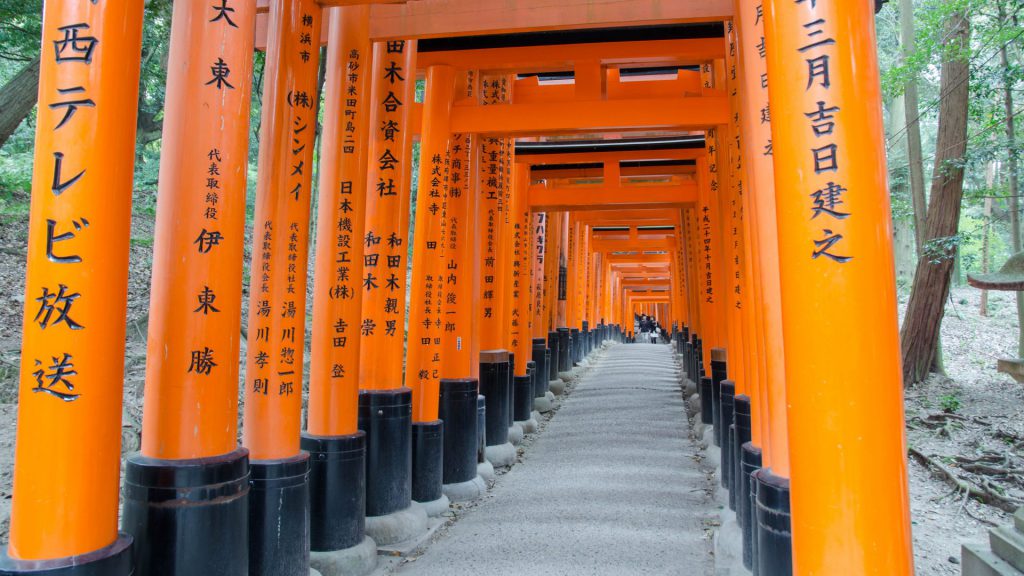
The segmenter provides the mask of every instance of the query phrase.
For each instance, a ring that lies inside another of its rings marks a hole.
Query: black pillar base
[[[508,429],[511,424],[508,420],[509,413],[508,398],[509,400],[508,352],[504,350],[495,350],[480,352],[480,370],[479,374],[480,394],[486,398],[486,446],[502,445],[508,442]]]
[[[699,389],[701,404],[701,420],[706,425],[712,425],[714,422],[714,416],[715,412],[713,399],[714,395],[712,381],[710,377],[701,377]]]
[[[721,419],[722,414],[721,397],[721,386],[722,382],[727,376],[725,357],[725,351],[720,348],[711,349],[711,363],[712,397],[713,411],[714,445],[721,447],[723,436],[723,429],[726,425]]]
[[[580,330],[577,328],[570,328],[570,343],[571,341],[570,350],[571,351],[570,358],[570,366],[575,366],[583,359],[580,352],[581,348],[581,343]]]
[[[329,552],[348,549],[361,543],[365,537],[365,504],[366,488],[365,473],[366,435],[361,430],[354,434],[339,436],[315,436],[303,432],[299,446],[310,455],[309,487],[310,499],[310,550],[320,552]]]
[[[581,355],[581,359],[589,355],[591,349],[592,333],[588,321],[582,321],[580,333],[581,333],[581,343],[582,343],[580,355]]]
[[[485,396],[481,395],[477,395],[476,403],[477,417],[477,463],[480,464],[486,462],[487,430],[487,409]]]
[[[703,340],[700,338],[695,336],[695,373],[698,378],[706,376],[710,376],[710,374],[705,373],[705,367],[703,351]]]
[[[752,479],[752,475],[761,465],[762,453],[760,448],[748,441],[741,446],[741,472],[739,478],[737,519],[742,531],[742,556],[744,566],[749,570],[753,569],[755,524],[754,503],[756,485]]]
[[[515,390],[514,397],[513,422],[524,422],[530,420],[533,408],[532,382],[530,376],[514,376],[514,386]]]
[[[758,573],[765,576],[790,576],[792,572],[792,548],[789,480],[772,474],[769,469],[761,468],[752,475],[757,485],[756,507],[757,557]]]
[[[309,505],[308,474],[310,465],[308,453],[302,452],[293,457],[279,460],[251,460],[251,489],[249,497],[249,575],[254,576],[309,576],[309,532],[310,520]]]
[[[558,377],[559,367],[559,359],[561,354],[560,349],[560,337],[558,331],[552,331],[548,333],[548,348],[550,351],[550,356],[548,364],[548,381],[554,380]]]
[[[750,397],[744,394],[734,396],[733,407],[734,432],[730,446],[732,455],[731,466],[732,470],[730,488],[730,502],[738,513],[742,495],[748,493],[741,490],[742,468],[742,446],[752,440],[751,431],[751,413]]]
[[[440,499],[443,495],[442,489],[443,479],[443,463],[444,425],[442,420],[436,420],[431,422],[413,422],[412,427],[412,499],[420,503],[432,502]]]
[[[507,408],[507,414],[506,421],[507,427],[511,428],[514,422],[515,392],[514,378],[515,366],[515,353],[510,351],[508,354],[508,365],[506,374],[507,378],[506,393],[506,400],[505,404]]]
[[[384,390],[364,390],[359,392],[359,429],[366,433],[366,516],[383,516],[408,508],[411,503],[411,480],[412,458],[411,427],[412,423],[411,390],[407,388]]]
[[[571,336],[569,328],[565,327],[557,327],[558,345],[558,354],[557,371],[560,373],[569,371],[572,367],[570,344]]]
[[[553,350],[548,347],[545,351],[545,370],[539,377],[542,381],[543,392],[545,396],[550,389],[550,381],[555,379],[557,375],[552,376],[552,371],[557,372],[554,359],[556,356]]]
[[[189,576],[195,574],[214,576],[249,576],[249,529],[250,465],[247,449],[240,448],[230,453],[210,458],[178,460],[166,460],[143,457],[139,452],[128,456],[125,471],[125,497],[122,521],[122,530],[134,538],[134,571],[140,576]]]
[[[733,455],[730,432],[733,425],[733,408],[735,385],[732,380],[722,380],[720,387],[720,400],[719,404],[721,412],[719,418],[720,425],[719,430],[721,434],[719,439],[721,448],[721,486],[728,489],[731,485]],[[734,504],[730,497],[730,507],[734,508]]]
[[[439,417],[443,421],[442,478],[443,484],[456,484],[470,481],[476,477],[478,457],[477,409],[478,383],[475,378],[441,379],[440,385]]]
[[[44,560],[21,560],[10,558],[5,551],[0,551],[0,576],[132,576],[136,573],[133,561],[133,537],[122,532],[111,545],[89,553],[65,558]]]
[[[546,340],[543,338],[532,338],[532,359],[535,364],[533,397],[544,397],[546,391],[544,387],[547,383],[548,370],[545,357],[546,355]]]

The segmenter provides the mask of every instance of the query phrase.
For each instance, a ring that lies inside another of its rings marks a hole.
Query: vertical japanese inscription
[[[812,144],[807,151],[808,165],[812,167],[816,182],[815,189],[807,191],[809,199],[810,219],[819,221],[821,230],[819,238],[812,240],[811,258],[845,264],[854,258],[843,249],[842,221],[852,216],[843,209],[843,197],[849,191],[842,183],[838,144],[833,136],[837,127],[836,116],[842,109],[833,103],[830,61],[836,40],[829,33],[829,24],[825,18],[817,15],[816,0],[792,0],[797,4],[803,5],[801,28],[802,41],[793,56],[804,63],[806,83],[803,87],[815,104],[804,112],[807,132],[813,135]]]
[[[364,361],[360,366],[360,386],[364,389],[387,389],[400,387],[402,383],[402,360],[405,335],[407,268],[410,161],[410,132],[408,125],[408,109],[412,104],[415,73],[413,68],[415,43],[411,41],[393,40],[375,43],[372,63],[372,92],[369,102],[371,109],[371,146],[368,159],[369,164],[365,218],[366,227],[363,239],[362,318],[359,330]]]
[[[143,6],[137,2],[53,0],[43,3],[31,208],[29,214],[22,333],[22,345],[9,554],[17,559],[42,560],[84,555],[112,544],[117,537],[117,522],[125,327],[134,148]]]
[[[309,213],[318,104],[316,100],[321,8],[310,0],[290,0],[271,12],[262,128],[251,273],[248,353],[246,375],[247,387],[245,441],[255,459],[290,457],[297,451],[302,389],[305,327]]]
[[[321,320],[313,323],[311,343],[310,392],[307,431],[313,435],[334,436],[356,433],[357,428],[356,405],[358,394],[360,351],[359,325],[361,321],[364,218],[366,198],[365,164],[369,123],[370,42],[368,36],[369,6],[336,8],[331,10],[325,88],[325,106],[321,156],[313,317]]]

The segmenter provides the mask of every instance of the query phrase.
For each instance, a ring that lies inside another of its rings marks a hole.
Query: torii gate
[[[487,390],[489,432],[503,442],[521,410],[502,403],[503,392],[540,379],[571,365],[588,323],[622,320],[632,302],[670,302],[692,339],[687,364],[715,415],[713,429],[723,451],[722,481],[729,489],[762,574],[912,574],[895,298],[872,3],[738,0],[489,3],[468,0],[179,2],[174,5],[153,281],[142,451],[128,456],[123,522],[118,530],[120,408],[135,109],[143,6],[141,2],[52,0],[44,5],[40,95],[29,241],[11,537],[0,574],[303,574],[355,551],[375,558],[375,545],[420,534],[441,498],[478,485],[474,449],[453,415],[475,413],[477,390]],[[251,54],[254,47],[267,53],[250,280],[242,447],[237,444],[238,368]],[[319,52],[325,43],[327,57],[307,429],[301,430],[308,244]],[[672,227],[672,240],[631,237],[637,248],[612,251],[597,226]],[[620,270],[657,265],[669,271],[666,294],[640,296]],[[666,149],[608,153],[608,140],[650,141],[671,139]],[[408,353],[404,333],[408,243],[413,241]],[[537,149],[568,141],[565,158],[534,161]],[[410,188],[419,182],[414,241],[408,234]],[[411,173],[413,134],[420,134],[421,170]],[[426,77],[425,101],[414,104],[415,79]],[[548,351],[555,371],[529,370]],[[844,342],[841,371],[827,338]],[[500,459],[506,442],[487,446],[490,459]],[[538,75],[570,72],[559,81]]]

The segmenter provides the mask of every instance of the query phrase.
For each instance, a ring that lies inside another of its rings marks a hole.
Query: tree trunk
[[[981,266],[983,275],[990,273],[990,245],[991,223],[993,204],[993,200],[990,194],[984,201],[984,217],[983,232],[982,261]],[[980,309],[980,316],[988,316],[988,290],[982,290],[981,294]],[[989,170],[991,173],[991,164]]]
[[[919,121],[920,117],[917,78],[915,74],[904,85],[904,99],[909,179],[915,225],[915,237],[918,258],[922,255],[924,246],[928,212],[926,203],[922,147]],[[915,52],[915,36],[913,6],[913,0],[900,0],[900,34],[904,61]]]
[[[37,102],[40,64],[40,59],[38,56],[30,62],[9,81],[0,88],[0,149],[21,123],[29,114]]]
[[[952,239],[957,233],[963,193],[963,158],[966,152],[969,93],[969,55],[967,51],[970,24],[963,10],[950,15],[947,49],[942,68],[940,93],[945,95],[940,106],[936,153],[926,231],[927,243],[918,264],[901,335],[904,378],[905,386],[925,379],[935,362],[939,334],[957,248]]]
[[[1021,251],[1021,235],[1018,166],[1018,157],[1015,141],[1013,86],[1013,75],[1010,67],[1007,46],[1004,42],[1000,49],[1000,60],[1003,71],[1004,95],[1005,131],[1007,141],[1009,194],[1009,204],[1012,252],[1016,253]],[[1016,292],[1016,298],[1018,321],[1018,357],[1024,358],[1024,293]],[[998,5],[1000,22],[1005,21],[1005,12],[1003,2]]]

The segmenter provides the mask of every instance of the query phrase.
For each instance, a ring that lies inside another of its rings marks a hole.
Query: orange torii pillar
[[[475,323],[474,282],[477,198],[475,191],[472,162],[473,138],[467,134],[452,134],[451,139],[451,156],[447,197],[443,214],[442,258],[444,262],[441,311],[441,365],[440,396],[438,416],[444,422],[442,479],[444,494],[453,502],[469,501],[477,498],[486,491],[486,484],[477,471],[480,444],[478,434],[478,382],[474,369],[479,363],[471,341]],[[469,99],[475,103],[478,74],[472,71],[459,74],[456,79],[455,100]]]
[[[764,12],[775,174],[791,472],[793,573],[800,574],[882,574],[898,576],[913,574],[896,295],[889,200],[887,191],[878,66],[876,58],[873,3],[767,1]],[[780,494],[763,483],[758,492],[759,507],[774,507]],[[822,339],[832,339],[841,351],[841,366],[834,355],[822,353]],[[790,566],[778,566],[771,574],[782,574]]]
[[[568,349],[568,369],[572,370],[576,362],[576,352],[579,336],[579,316],[577,306],[579,299],[578,265],[579,259],[580,233],[580,226],[575,213],[569,211],[567,219],[568,225],[567,231],[566,260],[566,318],[565,325],[569,332]]]
[[[557,396],[562,394],[566,383],[571,374],[572,363],[570,327],[568,325],[568,285],[570,242],[573,237],[572,230],[571,214],[567,210],[557,214],[558,225],[555,247],[555,254],[557,258],[557,283],[556,298],[554,307],[553,324],[558,340],[557,378],[552,382],[552,390]]]
[[[725,264],[721,249],[721,223],[719,165],[716,158],[718,149],[717,138],[717,128],[707,131],[708,158],[698,158],[697,163],[700,179],[697,212],[700,259],[701,293],[700,300],[702,324],[697,347],[703,355],[702,361],[704,366],[699,375],[702,422],[711,426],[713,445],[721,446],[721,383],[726,377],[726,350],[722,348],[724,327],[721,302],[725,298],[721,272]]]
[[[301,447],[310,454],[309,490],[310,494],[310,564],[325,576],[338,574],[336,566],[346,561],[353,572],[368,573],[376,564],[376,543],[365,534],[365,433],[358,429],[358,412],[363,255],[363,238],[365,230],[366,170],[370,100],[371,45],[369,38],[369,5],[331,8],[327,13],[329,20],[323,132],[321,143],[313,305],[309,391],[307,427],[300,440]]]
[[[549,366],[549,381],[548,390],[559,395],[564,388],[564,383],[560,377],[562,358],[562,342],[558,331],[559,323],[559,308],[564,312],[565,285],[564,256],[560,249],[563,239],[562,231],[565,226],[565,212],[546,212],[544,280],[545,284],[545,317],[548,345],[551,355]]]
[[[546,272],[546,255],[548,215],[543,212],[535,212],[531,214],[530,243],[530,267],[531,271],[530,290],[532,326],[532,353],[536,368],[534,383],[534,408],[541,413],[549,412],[553,409],[554,396],[550,389],[552,362],[552,352],[548,345],[548,306]]]
[[[455,87],[455,70],[450,66],[436,65],[428,68],[426,75],[420,155],[418,197],[415,215],[407,354],[406,359],[406,386],[412,390],[412,499],[423,504],[429,516],[439,516],[449,509],[449,500],[443,493],[443,447],[444,423],[438,418],[441,369],[441,308],[445,267],[443,256],[444,221],[451,160],[450,139],[450,117]],[[454,431],[462,435],[475,431],[463,429]]]
[[[729,491],[728,501],[730,509],[737,510],[737,487],[740,447],[750,439],[750,398],[746,393],[750,385],[749,354],[747,343],[747,309],[750,305],[745,278],[746,261],[743,199],[745,195],[740,144],[741,140],[739,106],[739,75],[734,24],[730,20],[726,25],[726,51],[724,82],[731,109],[735,111],[723,129],[724,138],[721,143],[720,168],[726,175],[721,197],[724,251],[726,258],[726,289],[724,306],[729,335],[729,354],[733,357],[728,367],[728,379],[722,383],[721,414],[722,424],[721,485]]]
[[[67,0],[50,0],[44,6],[32,202],[30,213],[21,365],[10,540],[6,553],[0,553],[0,574],[52,574],[132,574],[132,536],[117,533],[126,300],[136,113],[142,21],[142,2],[85,3]]]
[[[756,389],[749,390],[757,399],[752,405],[752,440],[742,447],[740,493],[747,484],[750,496],[757,495],[758,484],[767,484],[777,497],[777,502],[789,506],[788,481],[789,476],[781,304],[779,288],[779,260],[769,106],[767,85],[764,81],[766,71],[761,0],[737,0],[736,6],[741,64],[741,120],[745,137],[742,142],[748,186],[744,201],[752,246],[754,275],[751,279],[756,309],[755,336],[757,340],[760,378]],[[765,547],[764,552],[758,553],[759,525],[765,538],[771,540],[775,532],[789,533],[786,515],[768,516],[777,519],[770,524],[759,522],[756,508],[747,496],[743,498],[750,506],[748,510],[740,509],[740,519],[743,530],[743,561],[748,568],[760,570],[759,564],[763,558],[766,567],[790,564],[791,546]],[[783,555],[784,560],[773,559],[773,555]]]
[[[314,0],[279,0],[271,4],[268,25],[268,36],[252,254],[245,390],[243,445],[250,450],[252,492],[250,496],[250,574],[306,574],[309,570],[308,454],[300,449],[309,221],[318,104],[316,100],[321,9]]]
[[[154,248],[141,452],[128,455],[123,527],[136,538],[135,565],[139,574],[247,574],[248,546],[249,467],[247,450],[238,447],[237,430],[243,254],[246,205],[246,175],[255,6],[241,5],[230,11],[203,3],[179,3],[174,6]]]
[[[368,155],[362,289],[362,300],[359,426],[367,435],[367,463],[366,532],[380,545],[389,545],[415,537],[426,530],[427,516],[423,507],[412,502],[412,447],[411,443],[412,405],[411,389],[403,387],[403,359],[406,291],[407,249],[411,162],[411,126],[408,118],[413,105],[415,82],[415,41],[393,40],[373,43],[372,84],[370,99],[371,142]]]
[[[475,153],[478,159],[477,182],[478,208],[477,213],[479,258],[477,266],[479,305],[477,316],[480,328],[479,392],[485,398],[486,430],[485,458],[493,467],[511,466],[516,456],[516,451],[509,437],[509,429],[512,423],[509,415],[510,401],[510,382],[509,351],[506,347],[507,328],[502,323],[502,310],[506,280],[503,276],[506,261],[503,257],[505,204],[503,172],[506,139],[489,135],[478,138]],[[480,101],[486,106],[508,102],[507,79],[503,76],[484,76],[481,83]]]
[[[515,254],[516,216],[513,212],[514,193],[514,138],[501,138],[502,151],[498,179],[501,192],[500,214],[501,228],[497,267],[498,288],[495,293],[498,303],[496,309],[501,327],[502,344],[500,348],[508,350],[507,409],[507,418],[509,441],[516,445],[520,444],[525,434],[522,426],[515,417],[516,395],[515,367],[519,363],[516,354],[517,340],[514,334],[514,317],[516,313],[516,303],[514,297],[516,278]],[[493,85],[492,91],[497,90],[498,97],[503,101],[509,102],[509,86],[511,76],[501,76]],[[523,357],[524,362],[530,359]],[[533,399],[529,396],[527,402]]]
[[[515,360],[513,367],[513,423],[524,433],[537,432],[538,421],[534,414],[535,378],[537,364],[533,348],[532,331],[532,315],[530,311],[531,262],[530,255],[530,234],[531,216],[527,194],[530,181],[530,168],[528,164],[514,163],[511,186],[512,192],[508,209],[512,228],[510,318],[511,347]]]

